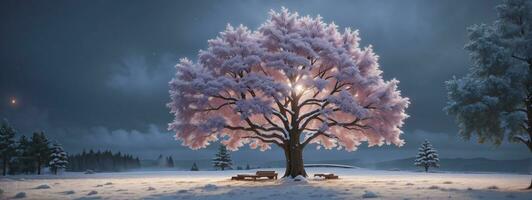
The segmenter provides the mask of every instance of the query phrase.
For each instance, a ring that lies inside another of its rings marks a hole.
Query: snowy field
[[[341,177],[337,180],[324,180],[309,178],[308,181],[296,182],[283,180],[273,181],[231,181],[230,176],[240,173],[252,173],[256,171],[201,171],[195,172],[183,171],[138,172],[116,173],[103,173],[86,175],[81,173],[67,173],[60,176],[45,175],[41,176],[13,176],[0,179],[0,187],[3,191],[2,199],[11,199],[17,197],[21,199],[211,199],[215,200],[236,199],[381,199],[510,199],[532,199],[532,192],[521,190],[530,183],[531,175],[501,174],[427,173],[392,171],[381,171],[362,169],[314,168],[307,168],[308,174],[333,172]],[[281,173],[284,169],[272,169]]]

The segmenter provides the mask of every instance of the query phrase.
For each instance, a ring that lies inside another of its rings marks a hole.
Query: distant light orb
[[[11,104],[13,104],[13,105],[17,103],[17,100],[14,98],[11,99]]]
[[[303,91],[304,89],[305,88],[301,85],[296,85],[294,88],[297,93],[299,93]]]

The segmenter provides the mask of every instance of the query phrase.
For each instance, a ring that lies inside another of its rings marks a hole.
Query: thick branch
[[[336,126],[337,126],[350,130],[360,130],[370,128],[372,127],[365,125],[361,125],[357,123],[363,120],[358,118],[350,122],[338,122],[338,121],[328,117],[328,119],[327,117],[328,122],[326,122],[329,127]],[[318,118],[319,120],[323,120],[324,119]]]
[[[282,128],[270,119],[265,115],[263,113],[263,118],[271,125],[275,128],[283,133],[284,137],[284,138],[288,138],[290,136],[286,135],[288,134],[286,129],[284,128]]]
[[[270,139],[274,139],[275,138],[280,140],[283,141],[283,136],[276,134],[265,134],[260,132],[258,128],[257,130],[257,126],[252,127],[248,127],[236,126],[225,125],[224,128],[231,130],[240,130],[245,131],[252,132],[259,136]]]

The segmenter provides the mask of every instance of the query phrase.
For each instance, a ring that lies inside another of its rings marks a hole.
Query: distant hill
[[[343,165],[356,166],[360,166],[361,162],[357,159],[345,159],[343,160],[305,160],[305,164],[334,164]],[[278,161],[272,161],[260,163],[253,163],[253,166],[256,166],[264,168],[278,167],[282,167],[281,168],[285,166],[285,162],[284,160],[280,160]]]
[[[167,169],[182,170],[189,170],[195,162],[200,171],[205,170],[214,170],[211,159],[201,159],[197,160],[174,160],[174,168],[159,168],[156,160],[141,160],[141,165],[143,169],[163,170]],[[251,168],[284,167],[284,161],[265,162],[261,163],[257,163],[235,162],[233,160],[233,168],[237,170],[237,167],[242,167],[240,168],[244,169],[248,163]]]
[[[193,163],[196,163],[199,169],[202,170],[213,170],[211,160],[203,159],[201,160],[174,160],[174,169],[181,170],[188,170],[192,167]],[[142,160],[141,163],[142,168],[147,169],[153,168],[155,169],[159,168],[157,160]]]
[[[483,158],[441,158],[440,163],[441,167],[437,171],[473,172],[494,172],[517,173],[523,173],[527,174],[532,172],[532,158],[516,160],[495,160]],[[306,164],[334,164],[347,165],[366,168],[384,170],[394,170],[417,171],[421,170],[421,168],[414,166],[414,162],[415,158],[410,158],[379,162],[365,162],[355,159],[333,160],[311,161],[305,161]],[[259,164],[257,166],[268,167],[284,167],[284,161],[272,161]]]
[[[494,160],[483,158],[473,158],[469,159],[459,158],[442,158],[440,161],[440,168],[435,170],[442,171],[476,172],[496,172],[519,173],[528,173],[532,172],[532,158],[516,160]],[[373,163],[368,163],[362,164],[362,167],[385,170],[397,169],[402,170],[409,170],[416,171],[421,169],[413,165],[415,158],[411,158],[402,159]]]

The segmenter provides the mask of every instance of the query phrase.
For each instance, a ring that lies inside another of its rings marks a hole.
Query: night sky
[[[145,159],[155,159],[159,154],[173,155],[176,160],[204,159],[212,157],[215,145],[203,150],[193,151],[181,146],[166,129],[172,118],[165,105],[169,100],[167,84],[175,72],[173,67],[182,56],[195,59],[198,51],[207,46],[207,40],[215,37],[229,23],[235,25],[243,24],[254,29],[267,20],[269,9],[279,9],[283,6],[302,15],[321,15],[327,23],[334,21],[341,29],[348,27],[359,29],[363,45],[372,44],[379,57],[385,79],[398,78],[403,95],[410,98],[412,103],[407,111],[411,116],[406,122],[403,136],[407,144],[400,148],[393,146],[366,148],[363,144],[357,152],[306,149],[305,160],[362,159],[367,161],[396,159],[415,156],[418,147],[424,139],[430,140],[444,158],[466,157],[483,157],[497,159],[516,159],[529,157],[529,153],[523,144],[504,144],[499,147],[476,144],[476,140],[464,141],[457,135],[457,127],[452,118],[442,111],[447,98],[443,82],[454,76],[464,76],[470,63],[468,54],[463,48],[467,38],[466,28],[472,24],[490,23],[497,17],[494,8],[501,1],[464,1],[460,0],[438,1],[282,1],[56,1],[2,0],[0,7],[0,118],[6,118],[22,134],[29,135],[36,130],[44,130],[50,138],[57,140],[71,153],[76,153],[85,148],[120,150],[138,155]],[[232,154],[236,161],[284,160],[280,150],[261,152],[245,148]],[[18,102],[11,104],[13,97]]]

